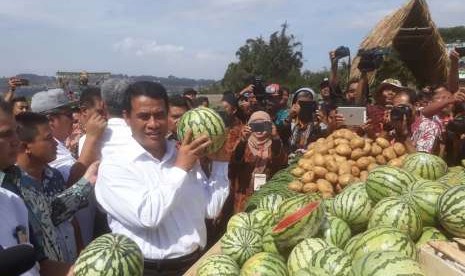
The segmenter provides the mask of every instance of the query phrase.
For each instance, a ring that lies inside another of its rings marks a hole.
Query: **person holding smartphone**
[[[231,159],[230,170],[231,190],[230,195],[232,200],[231,201],[235,213],[243,211],[246,203],[251,194],[258,188],[258,178],[270,179],[274,173],[287,166],[287,158],[281,140],[269,114],[263,111],[257,111],[252,114],[247,124],[242,129],[240,140],[234,151]]]

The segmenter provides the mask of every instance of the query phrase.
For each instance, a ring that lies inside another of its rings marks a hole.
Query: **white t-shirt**
[[[18,241],[14,236],[15,230],[17,226],[25,227],[29,235],[28,222],[28,212],[23,200],[13,193],[3,188],[0,188],[0,234],[0,245],[5,249],[9,247],[18,245]],[[26,272],[21,275],[25,276],[34,276],[39,275],[39,266],[37,263],[33,268]]]

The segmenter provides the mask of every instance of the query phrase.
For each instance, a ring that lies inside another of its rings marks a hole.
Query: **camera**
[[[370,72],[376,70],[380,67],[384,60],[384,56],[389,53],[389,49],[387,48],[383,48],[378,47],[374,48],[365,50],[363,49],[359,50],[358,55],[360,58],[358,69],[363,72]]]
[[[298,101],[298,103],[300,107],[300,111],[298,115],[299,119],[303,121],[304,122],[311,122],[315,118],[315,114],[318,109],[317,103],[313,101],[307,102],[309,101]]]
[[[447,130],[458,135],[460,135],[465,134],[465,115],[463,114],[456,116],[453,120],[449,122],[447,126]]]
[[[400,121],[404,119],[404,117],[408,119],[412,117],[413,115],[413,111],[411,107],[407,105],[398,105],[400,106],[395,106],[391,109],[390,113],[390,117],[391,121]]]
[[[340,46],[334,51],[335,59],[341,59],[350,55],[350,50],[349,48],[344,46]]]
[[[253,92],[258,100],[261,101],[265,98],[265,93],[266,95],[264,83],[262,79],[263,78],[259,76],[255,76],[253,82],[254,87]]]

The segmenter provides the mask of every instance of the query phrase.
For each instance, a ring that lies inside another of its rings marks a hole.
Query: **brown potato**
[[[365,156],[370,154],[371,152],[371,144],[369,143],[365,143],[365,144],[362,150]]]
[[[368,172],[372,170],[378,166],[379,166],[379,165],[375,163],[371,163],[367,168],[367,170]]]
[[[359,148],[363,148],[365,145],[365,140],[363,138],[356,136],[358,137],[354,137],[351,141],[350,139],[350,146],[353,150]]]
[[[300,181],[294,180],[295,181],[291,181],[288,185],[288,189],[296,192],[301,192],[303,187],[303,185]]]
[[[319,146],[315,148],[315,150],[316,152],[321,154],[323,155],[327,154],[329,149],[328,148],[325,144],[320,144],[322,145],[317,145]]]
[[[362,149],[360,148],[356,148],[352,150],[350,157],[353,160],[357,160],[361,157],[365,155]]]
[[[399,157],[398,158],[403,161],[405,160],[405,159],[408,155],[409,154],[405,154]]]
[[[376,160],[377,164],[381,165],[385,165],[387,162],[386,157],[385,157],[382,155],[378,155],[377,157],[376,155]]]
[[[336,173],[332,172],[328,172],[325,176],[325,179],[329,182],[334,185],[338,183],[338,175]]]
[[[314,165],[319,166],[324,166],[325,162],[325,159],[324,159],[322,154],[320,153],[316,153],[312,158]]]
[[[367,138],[365,138],[365,142],[369,144],[372,144],[374,142],[373,139]]]
[[[309,149],[311,150],[308,150],[302,155],[307,158],[311,158],[315,153],[315,150],[313,149]]]
[[[326,142],[326,145],[328,149],[333,149],[335,146],[334,140],[330,140]]]
[[[361,171],[360,176],[360,180],[362,181],[366,181],[368,177],[368,171]]]
[[[336,153],[335,149],[333,148],[332,148],[328,150],[328,154],[331,154],[332,155]]]
[[[314,166],[313,162],[310,158],[310,160],[308,160],[304,163],[302,168],[306,171],[308,171],[312,170],[312,169]]]
[[[323,157],[325,161],[325,163],[332,160],[333,162],[334,160],[334,156],[332,155],[325,155],[327,156],[323,156]]]
[[[368,159],[370,163],[376,163],[376,161],[375,157],[371,156],[367,156],[366,158]]]
[[[384,138],[380,137],[379,136],[376,140],[376,142],[380,147],[384,149],[389,147],[390,145],[389,141]]]
[[[338,155],[345,156],[350,156],[351,152],[351,148],[346,144],[341,144],[336,147],[336,152]]]
[[[334,196],[334,192],[321,192],[321,195],[323,199],[333,198],[332,197]]]
[[[313,182],[315,178],[315,175],[313,171],[308,171],[304,173],[301,178],[301,181],[305,183]]]
[[[393,148],[391,147],[389,147],[384,149],[382,155],[383,153],[383,155],[388,161],[393,159],[397,158],[397,156]]]
[[[334,140],[335,146],[338,146],[342,144],[346,144],[349,145],[349,141],[345,139],[342,138],[338,138]]]
[[[333,193],[334,191],[333,187],[331,183],[324,179],[319,179],[316,183],[318,187],[318,190],[323,193],[326,192],[328,192]]]
[[[398,142],[393,145],[393,148],[397,156],[401,156],[405,154],[406,153],[406,149],[404,145],[401,143]]]
[[[344,156],[337,155],[333,155],[334,157],[334,161],[335,159],[336,163],[341,163],[347,161],[347,158]]]
[[[325,164],[325,168],[330,172],[337,172],[338,170],[338,166],[336,162],[337,161],[332,160],[328,160]]]
[[[353,182],[354,179],[352,175],[350,174],[342,174],[344,175],[340,175],[338,181],[339,179],[339,185],[340,183],[341,187],[344,187]]]
[[[360,168],[359,170],[358,166],[354,166],[354,164],[351,168],[351,172],[352,176],[357,177],[360,175]]]
[[[305,170],[301,168],[298,167],[294,168],[292,171],[291,169],[291,174],[294,176],[298,177],[302,176],[305,172]]]
[[[371,154],[372,156],[376,156],[381,154],[383,149],[378,144],[374,143],[373,145],[372,143],[371,150]]]
[[[327,141],[326,140],[325,138],[320,138],[316,140],[316,143],[320,143],[323,144]]]
[[[370,159],[366,157],[362,157],[360,158],[356,161],[357,165],[358,168],[362,170],[366,169],[370,163]]]
[[[333,135],[332,133],[334,139],[343,138],[343,129],[340,129],[335,131],[334,130]]]
[[[318,166],[315,166],[313,169],[313,170],[315,174],[315,178],[324,178],[326,174],[329,171],[326,168]]]
[[[305,183],[302,188],[302,192],[307,193],[314,193],[318,191],[318,185],[315,183]]]
[[[342,162],[344,163],[340,163],[338,171],[338,175],[350,174],[351,172],[352,166],[347,162]]]
[[[303,168],[305,163],[307,160],[307,159],[302,158],[300,159],[299,159],[297,163],[299,165],[297,166]]]
[[[307,148],[307,150],[310,150],[315,149],[316,145],[315,143],[310,143]]]
[[[390,160],[388,163],[388,165],[392,166],[399,167],[399,168],[403,166],[403,161],[398,158],[397,158]]]
[[[352,131],[345,129],[343,134],[343,138],[349,141],[353,139],[354,139],[355,135],[356,137],[355,133],[352,132]]]
[[[356,165],[356,161],[352,160],[348,160],[347,162],[352,166]]]

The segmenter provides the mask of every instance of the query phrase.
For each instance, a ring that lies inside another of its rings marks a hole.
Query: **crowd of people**
[[[59,88],[35,93],[30,102],[25,97],[15,97],[15,89],[19,82],[17,78],[10,78],[10,89],[0,102],[0,204],[2,209],[0,231],[0,254],[24,244],[33,244],[33,261],[28,264],[11,262],[0,274],[15,271],[33,275],[72,275],[72,265],[81,250],[99,235],[110,232],[124,234],[136,242],[144,254],[144,274],[149,275],[181,275],[200,257],[204,250],[224,233],[227,220],[235,213],[243,211],[248,198],[263,182],[288,164],[289,158],[304,151],[311,143],[341,127],[351,128],[359,134],[371,138],[384,137],[393,142],[403,142],[410,152],[421,151],[441,155],[451,165],[457,165],[465,155],[465,87],[459,83],[457,71],[452,70],[448,84],[440,84],[417,91],[394,79],[387,79],[368,95],[368,83],[366,72],[358,79],[350,80],[344,90],[337,79],[337,59],[332,51],[330,55],[333,70],[328,79],[323,79],[318,92],[306,86],[293,91],[280,84],[255,81],[240,91],[224,92],[218,110],[227,127],[226,142],[219,152],[207,155],[206,150],[212,142],[206,134],[194,139],[191,131],[180,141],[177,134],[177,123],[184,113],[199,106],[210,107],[209,97],[197,97],[197,91],[188,88],[182,95],[169,96],[162,84],[145,81],[132,82],[122,79],[108,79],[99,86],[82,85],[77,101],[69,97],[69,92]],[[367,120],[359,125],[349,125],[337,109],[342,106],[366,106]],[[458,62],[457,53],[451,52],[452,63]],[[372,102],[368,102],[366,96],[372,94]]]

